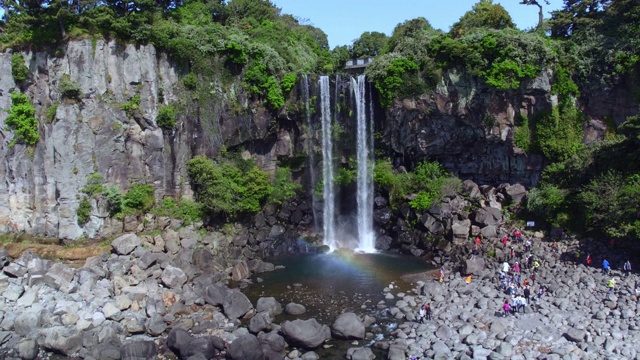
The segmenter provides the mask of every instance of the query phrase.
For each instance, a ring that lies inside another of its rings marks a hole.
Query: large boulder
[[[111,245],[114,252],[119,255],[127,255],[134,251],[137,247],[141,245],[141,240],[136,234],[130,233],[132,234],[127,234],[123,235],[112,241]]]
[[[467,259],[466,262],[466,273],[468,274],[472,274],[477,276],[481,274],[483,271],[485,267],[485,259],[479,256],[476,256],[473,260],[471,259]]]
[[[185,329],[174,327],[169,333],[166,340],[167,347],[176,354],[180,358],[186,358],[185,356],[188,350],[189,345],[193,338]]]
[[[172,289],[180,289],[188,280],[187,276],[182,269],[169,265],[163,270],[161,278],[163,284]]]
[[[470,231],[471,222],[468,218],[464,220],[458,220],[454,221],[451,228],[452,230],[453,240],[455,244],[459,244],[463,243],[468,239]]]
[[[285,311],[287,314],[294,315],[300,315],[306,312],[306,309],[304,305],[291,302],[292,303],[288,303],[285,307]]]
[[[151,360],[156,359],[157,353],[157,346],[155,342],[150,340],[142,340],[140,341],[135,341],[129,342],[123,345],[121,349],[121,360]]]
[[[499,224],[502,220],[502,214],[500,209],[493,207],[482,207],[476,211],[475,216],[475,223],[481,226],[486,226]]]
[[[351,312],[347,312],[342,314],[338,316],[332,325],[331,329],[333,336],[343,339],[363,339],[365,334],[365,327],[362,321],[356,314]]]
[[[354,360],[371,360],[375,359],[375,356],[372,351],[371,348],[367,347],[361,347],[359,348],[351,348],[347,350],[347,359]]]
[[[246,334],[237,338],[229,345],[228,352],[228,356],[233,360],[264,360],[264,354],[261,345],[257,337],[251,334]]]
[[[505,192],[508,198],[511,202],[516,204],[520,204],[522,201],[527,195],[528,194],[526,188],[522,185],[518,183],[517,184],[505,186]]]
[[[276,331],[274,331],[267,333],[261,333],[258,335],[258,339],[261,344],[262,349],[264,356],[266,360],[280,360],[284,359],[286,343],[283,337],[279,335]]]
[[[39,345],[48,350],[67,356],[77,351],[82,345],[82,336],[74,329],[63,326],[55,326],[42,329],[39,332],[37,341]]]
[[[296,346],[300,346],[309,349],[314,349],[321,345],[331,337],[331,332],[328,326],[318,323],[317,320],[312,318],[313,319],[303,320],[298,319],[293,321],[285,321],[281,326],[281,332],[289,344]]]
[[[225,298],[223,302],[223,309],[226,316],[230,319],[235,319],[239,318],[243,316],[248,312],[253,309],[253,305],[246,296],[242,293],[238,291],[231,291]]]
[[[223,304],[225,299],[229,292],[229,289],[221,285],[214,284],[207,286],[205,291],[204,300],[209,304],[214,306],[218,306]]]
[[[256,311],[259,313],[264,312],[268,312],[272,316],[276,316],[282,314],[282,307],[280,303],[273,297],[262,297],[258,299],[256,306]]]
[[[233,281],[239,281],[247,278],[251,275],[250,274],[249,268],[246,261],[244,260],[240,260],[242,261],[236,261],[233,266],[231,270],[231,276]]]

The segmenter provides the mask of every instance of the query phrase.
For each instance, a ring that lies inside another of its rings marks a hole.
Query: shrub
[[[46,121],[53,123],[55,120],[56,115],[59,104],[53,104],[45,110],[45,117]]]
[[[143,214],[149,211],[153,206],[155,202],[154,190],[153,186],[146,184],[133,184],[129,190],[124,196],[122,200],[123,210],[127,213]]]
[[[531,142],[532,136],[528,119],[526,116],[519,115],[520,120],[516,122],[516,125],[514,129],[514,141],[515,145],[526,152],[529,152],[531,147]]]
[[[59,87],[59,91],[62,97],[63,98],[70,99],[79,100],[81,95],[81,90],[78,84],[77,84],[71,80],[69,74],[63,74],[60,81]]]
[[[90,218],[92,207],[91,203],[87,197],[83,197],[79,204],[77,211],[77,220],[79,225],[83,225],[87,223],[90,219]]]
[[[197,200],[203,204],[204,210],[225,215],[228,219],[244,212],[256,212],[260,210],[261,204],[272,192],[268,174],[260,170],[251,160],[233,159],[222,159],[215,163],[210,159],[200,156],[189,160],[187,164],[187,170],[193,184]]]
[[[20,83],[24,82],[27,78],[29,74],[29,69],[24,63],[24,58],[19,54],[13,54],[11,60],[11,66],[12,74],[13,78],[16,83]]]
[[[298,80],[296,74],[292,73],[288,73],[283,77],[280,85],[283,93],[286,94],[290,92],[293,87],[294,87]]]
[[[198,79],[195,73],[190,73],[183,78],[183,83],[186,89],[193,91],[197,89],[198,85]]]
[[[280,204],[284,201],[295,196],[297,190],[301,188],[301,185],[296,183],[292,181],[291,176],[291,172],[289,168],[285,167],[281,167],[276,171],[274,179],[271,193],[269,199],[272,203]]]
[[[352,184],[357,178],[357,170],[355,169],[342,167],[338,169],[338,170],[334,177],[334,183],[342,186],[346,186]]]
[[[381,105],[386,108],[390,107],[397,92],[404,87],[415,89],[416,94],[412,95],[419,95],[421,88],[420,86],[407,86],[413,83],[417,77],[418,65],[409,59],[395,55],[389,54],[388,55],[390,61],[379,60],[378,66],[367,72],[371,76],[376,88],[379,92],[380,100]],[[403,92],[407,93],[406,88]]]
[[[135,94],[128,102],[122,104],[120,109],[124,110],[128,117],[133,117],[136,111],[139,111],[140,107],[140,103],[141,99],[139,94]]]
[[[381,187],[390,187],[396,183],[397,176],[394,174],[391,162],[389,159],[385,159],[376,162],[374,168],[373,178],[375,184]]]
[[[247,54],[244,47],[236,42],[232,41],[227,43],[225,47],[225,52],[229,60],[234,64],[239,65],[243,65],[247,63],[248,59]]]
[[[569,192],[556,186],[543,183],[540,187],[531,189],[527,198],[527,209],[534,214],[543,218],[548,222],[556,226],[560,226],[564,225],[563,218],[558,216],[563,208],[565,207],[565,201]]]
[[[202,219],[202,206],[200,203],[185,199],[183,199],[177,202],[172,198],[167,197],[163,199],[162,203],[151,210],[151,212],[157,215],[171,217],[169,218],[184,220],[186,225],[187,224],[203,220]]]
[[[107,200],[107,208],[109,212],[110,216],[115,216],[122,211],[123,197],[118,186],[114,185],[106,188],[104,192],[105,199]]]
[[[23,142],[29,145],[36,145],[39,139],[38,123],[35,117],[35,109],[31,104],[29,98],[24,94],[14,92],[10,95],[12,102],[11,108],[5,123],[14,133],[15,137],[9,145],[13,146],[18,142]]]
[[[88,176],[87,181],[85,187],[80,190],[86,194],[90,197],[96,197],[104,192],[104,177],[99,173],[93,173]]]
[[[176,115],[174,106],[169,105],[161,107],[158,111],[158,114],[156,120],[157,125],[162,128],[166,130],[173,130],[176,126]]]

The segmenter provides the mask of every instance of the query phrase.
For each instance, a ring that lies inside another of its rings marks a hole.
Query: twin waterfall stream
[[[356,131],[357,207],[356,219],[357,227],[357,243],[346,241],[345,234],[339,228],[337,218],[337,203],[338,199],[335,179],[340,157],[336,150],[335,138],[339,128],[338,119],[339,108],[338,101],[343,94],[339,93],[340,75],[335,78],[335,93],[331,94],[331,82],[329,76],[320,76],[318,83],[318,99],[319,115],[321,122],[321,135],[317,141],[321,143],[322,155],[322,164],[321,179],[316,178],[319,172],[315,168],[315,155],[313,150],[314,136],[310,134],[306,141],[309,149],[310,172],[311,184],[313,188],[314,225],[319,232],[318,217],[315,210],[317,205],[322,201],[322,230],[324,243],[332,250],[342,247],[349,247],[359,252],[371,253],[375,251],[375,236],[373,228],[373,110],[371,92],[367,93],[367,85],[364,74],[350,80],[350,91],[352,95],[353,114],[356,121]],[[309,80],[305,75],[302,82],[302,93],[306,114],[306,124],[309,129],[309,134],[313,133],[311,110],[310,84]],[[314,191],[322,186],[321,199],[317,199],[320,191]]]

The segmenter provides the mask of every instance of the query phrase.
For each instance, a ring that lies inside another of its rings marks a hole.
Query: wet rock
[[[347,359],[356,360],[371,360],[376,358],[371,349],[372,348],[365,347],[367,348],[360,347],[362,348],[351,348],[347,350],[347,354],[346,355]]]
[[[377,237],[375,243],[375,248],[384,251],[389,250],[390,247],[393,242],[393,238],[387,235],[384,235]]]
[[[282,307],[280,303],[273,297],[262,297],[258,299],[256,306],[256,311],[259,313],[263,312],[267,312],[273,317],[282,314]]]
[[[266,312],[262,313],[259,313],[255,316],[251,318],[248,329],[251,333],[256,334],[262,331],[266,331],[271,329],[271,324],[272,320],[270,315]]]
[[[338,338],[347,339],[363,339],[365,334],[365,328],[363,323],[360,319],[356,314],[351,312],[347,312],[342,314],[338,316],[334,322],[331,327],[331,331],[333,335]]]
[[[286,343],[283,337],[279,335],[276,331],[265,333],[261,333],[257,336],[261,346],[265,359],[272,360],[279,360],[284,358]]]
[[[294,315],[300,315],[306,312],[306,310],[305,306],[300,304],[295,303],[291,302],[293,303],[288,303],[285,307],[285,311],[287,314]]]
[[[301,346],[309,349],[313,349],[321,345],[330,338],[331,332],[328,326],[320,324],[314,318],[306,320],[302,320],[298,319],[293,321],[285,321],[281,326],[281,332],[287,341],[289,343],[295,346]]]

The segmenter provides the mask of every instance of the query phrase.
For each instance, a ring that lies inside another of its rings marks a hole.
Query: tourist
[[[516,299],[517,299],[517,310],[518,314],[522,309],[522,313],[526,313],[526,308],[525,310],[526,304],[526,299],[519,295]]]
[[[508,239],[507,235],[505,235],[502,240],[503,248],[504,249],[506,249],[507,245]]]
[[[502,266],[502,271],[506,274],[508,274],[509,273],[510,267],[507,261],[504,261],[504,262]]]
[[[466,284],[467,284],[471,283],[472,277],[472,275],[468,275],[465,280]]]
[[[475,243],[474,246],[472,250],[472,253],[471,260],[475,260],[475,257],[478,255],[478,251],[477,246]]]
[[[530,290],[528,286],[525,286],[524,291],[523,290],[525,300],[528,302],[530,301]]]
[[[536,276],[535,272],[531,274],[530,278],[532,282],[532,284],[536,285],[535,284]]]
[[[530,253],[527,257],[527,267],[529,270],[532,266],[533,262],[533,257]]]
[[[431,321],[431,310],[430,303],[427,303],[425,307],[425,312],[426,320]]]
[[[528,279],[525,278],[523,281],[523,283],[522,283],[524,288],[527,288],[528,286]]]
[[[602,275],[608,275],[610,270],[610,266],[609,263],[605,258],[602,263]]]
[[[611,278],[608,282],[609,293],[612,294],[614,293],[615,283],[616,283],[614,278]]]
[[[520,266],[518,262],[515,262],[514,266],[513,267],[513,271],[516,273],[520,273]]]
[[[631,265],[629,260],[628,260],[624,263],[623,267],[624,273],[625,271],[625,276],[628,277],[631,270]]]
[[[592,262],[592,260],[590,256],[590,254],[588,254],[586,260],[587,267],[588,266],[590,266]]]
[[[418,318],[420,323],[424,323],[425,315],[426,317],[426,312],[425,305],[422,305],[419,310]]]
[[[530,252],[532,243],[531,242],[530,238],[527,238],[525,242],[525,248],[526,252]]]
[[[522,240],[522,233],[516,228],[513,233],[514,237],[517,241],[517,242],[521,242]]]
[[[553,241],[553,242],[551,246],[552,252],[556,252],[557,254],[558,250],[558,245],[556,241]]]
[[[476,236],[475,241],[475,245],[477,246],[479,245],[481,241],[480,236]]]
[[[505,301],[503,305],[504,316],[507,317],[509,314],[511,310],[511,306],[509,304],[508,300],[505,299]]]
[[[513,245],[510,249],[509,258],[509,260],[512,260],[515,256],[515,251],[513,247]]]
[[[533,273],[535,274],[537,270],[540,266],[540,264],[536,259],[533,263]]]
[[[444,281],[444,277],[445,271],[444,266],[441,266],[439,274],[439,280],[442,284]]]

